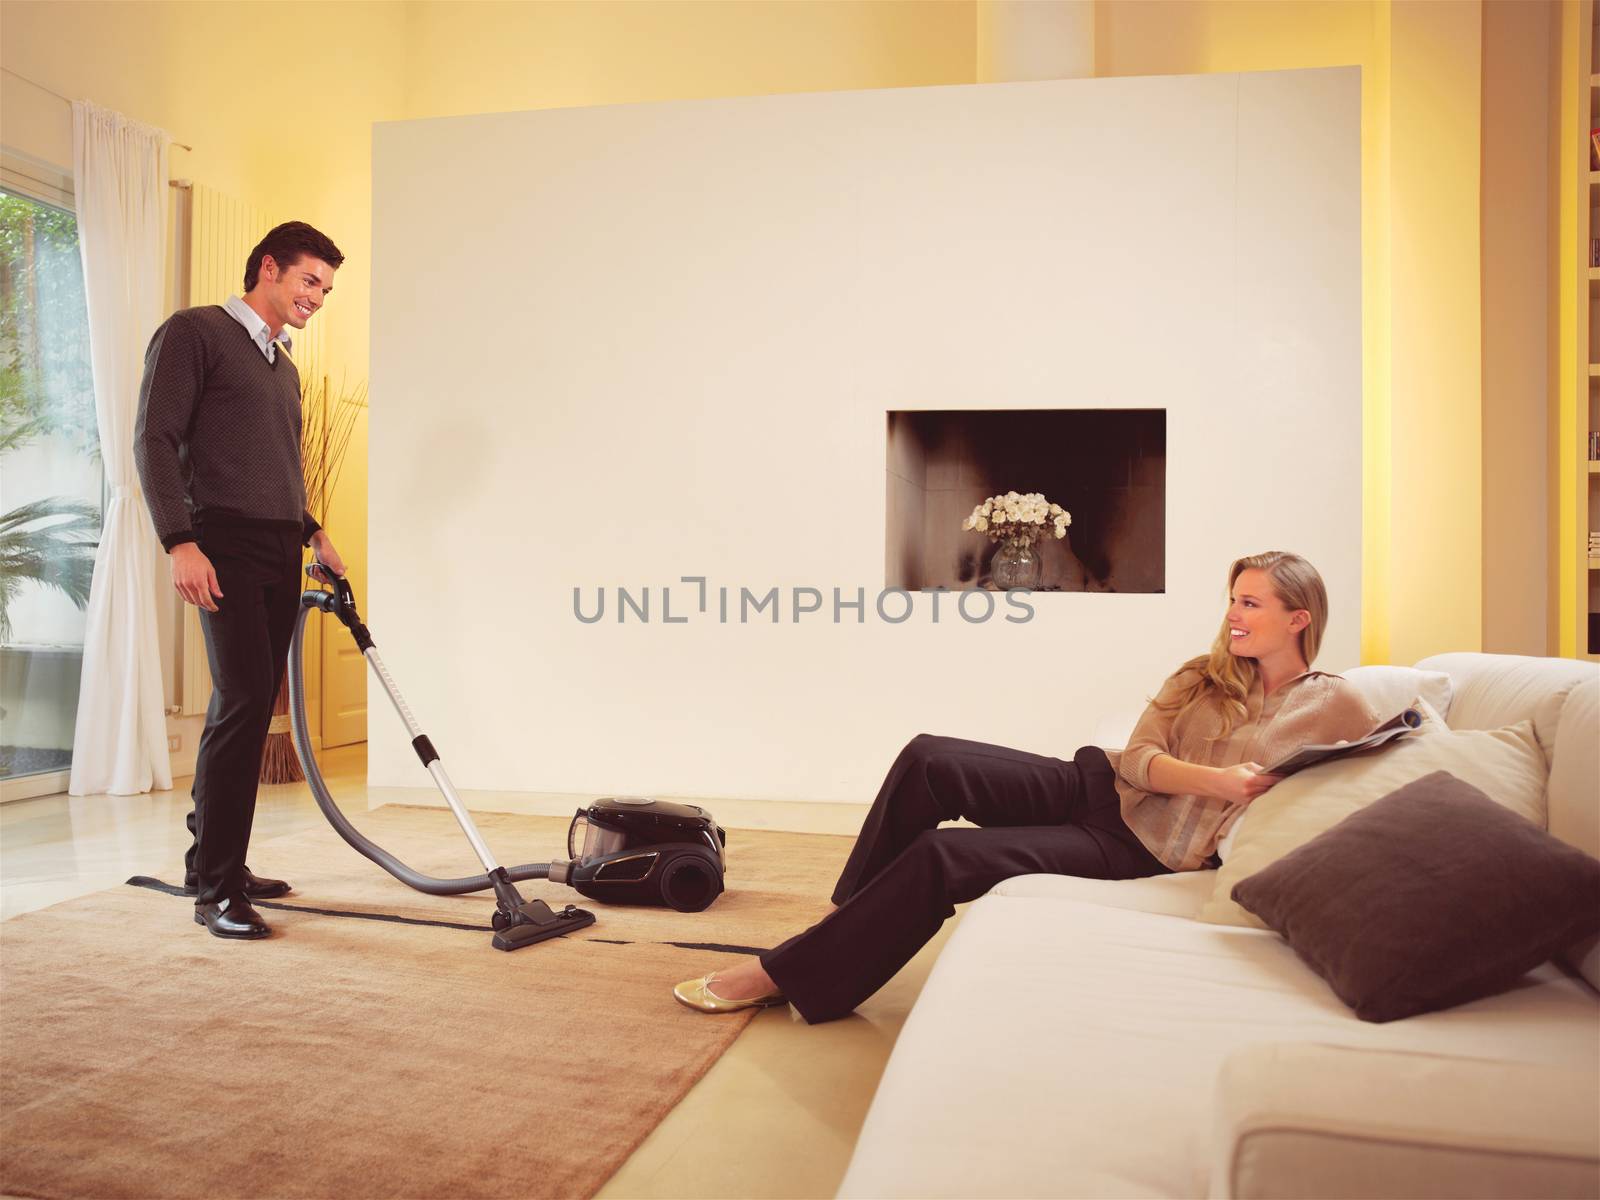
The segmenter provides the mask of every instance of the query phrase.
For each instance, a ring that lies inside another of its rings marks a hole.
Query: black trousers
[[[189,827],[195,838],[186,858],[186,876],[198,886],[197,904],[212,903],[241,894],[263,752],[276,694],[284,672],[301,590],[301,532],[295,527],[206,523],[197,527],[197,541],[215,569],[223,596],[215,600],[217,612],[199,611],[214,688],[198,750]]]
[[[838,908],[822,921],[760,957],[763,967],[810,1024],[843,1017],[886,983],[930,939],[957,904],[972,901],[1006,878],[1034,872],[1105,879],[1126,879],[1169,873],[1123,823],[1111,766],[1100,748],[1083,747],[1071,762],[983,743],[923,734],[912,740],[895,760],[870,811],[832,896]],[[982,828],[936,829],[940,822],[964,818]]]

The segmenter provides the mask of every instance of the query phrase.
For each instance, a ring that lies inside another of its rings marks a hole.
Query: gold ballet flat
[[[749,999],[725,999],[712,992],[710,985],[715,977],[714,973],[701,978],[680,983],[673,988],[674,998],[689,1008],[706,1013],[725,1013],[739,1011],[750,1008],[762,1008],[786,1004],[787,1000],[780,991]]]

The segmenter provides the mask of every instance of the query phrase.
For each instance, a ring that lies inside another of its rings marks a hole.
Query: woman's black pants
[[[198,886],[196,904],[216,903],[242,893],[246,852],[252,828],[263,750],[299,606],[302,558],[299,527],[205,524],[196,531],[200,547],[213,564],[223,596],[215,601],[217,612],[199,611],[214,688],[198,750],[190,821],[194,839],[186,860],[186,877]]]
[[[972,741],[921,734],[900,752],[881,787],[832,896],[839,908],[816,925],[760,956],[763,967],[810,1024],[843,1017],[885,984],[929,940],[958,904],[974,900],[1003,880],[1023,874],[1048,873],[1103,879],[1129,879],[1168,872],[1123,823],[1111,765],[1100,748],[1083,747],[1068,761]],[[936,828],[941,822],[964,818],[981,828]]]

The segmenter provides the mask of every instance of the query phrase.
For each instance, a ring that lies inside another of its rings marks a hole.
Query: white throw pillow
[[[1545,799],[1549,764],[1528,720],[1499,729],[1451,731],[1430,721],[1421,733],[1372,752],[1324,763],[1289,777],[1256,799],[1237,821],[1211,897],[1197,915],[1200,920],[1218,924],[1265,928],[1264,924],[1230,898],[1234,885],[1308,842],[1348,816],[1414,780],[1438,770],[1446,770],[1544,829],[1546,822]]]
[[[1368,701],[1381,718],[1387,720],[1420,697],[1428,702],[1442,718],[1448,719],[1453,687],[1450,676],[1444,672],[1397,666],[1375,665],[1352,668],[1339,673]]]
[[[1414,699],[1414,707],[1421,713],[1423,723],[1418,728],[1418,736],[1431,732],[1450,732],[1443,718],[1425,698],[1419,696]],[[1233,856],[1235,843],[1246,817],[1241,816],[1228,830],[1217,845],[1217,855],[1222,862],[1226,862]]]

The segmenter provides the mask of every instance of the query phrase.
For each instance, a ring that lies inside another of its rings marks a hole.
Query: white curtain
[[[172,787],[165,729],[162,670],[156,614],[156,566],[161,552],[142,496],[133,459],[133,437],[145,346],[163,317],[164,243],[166,228],[168,134],[80,100],[73,103],[75,204],[85,282],[98,431],[109,495],[89,600],[69,790],[72,795],[99,793],[129,794]]]

